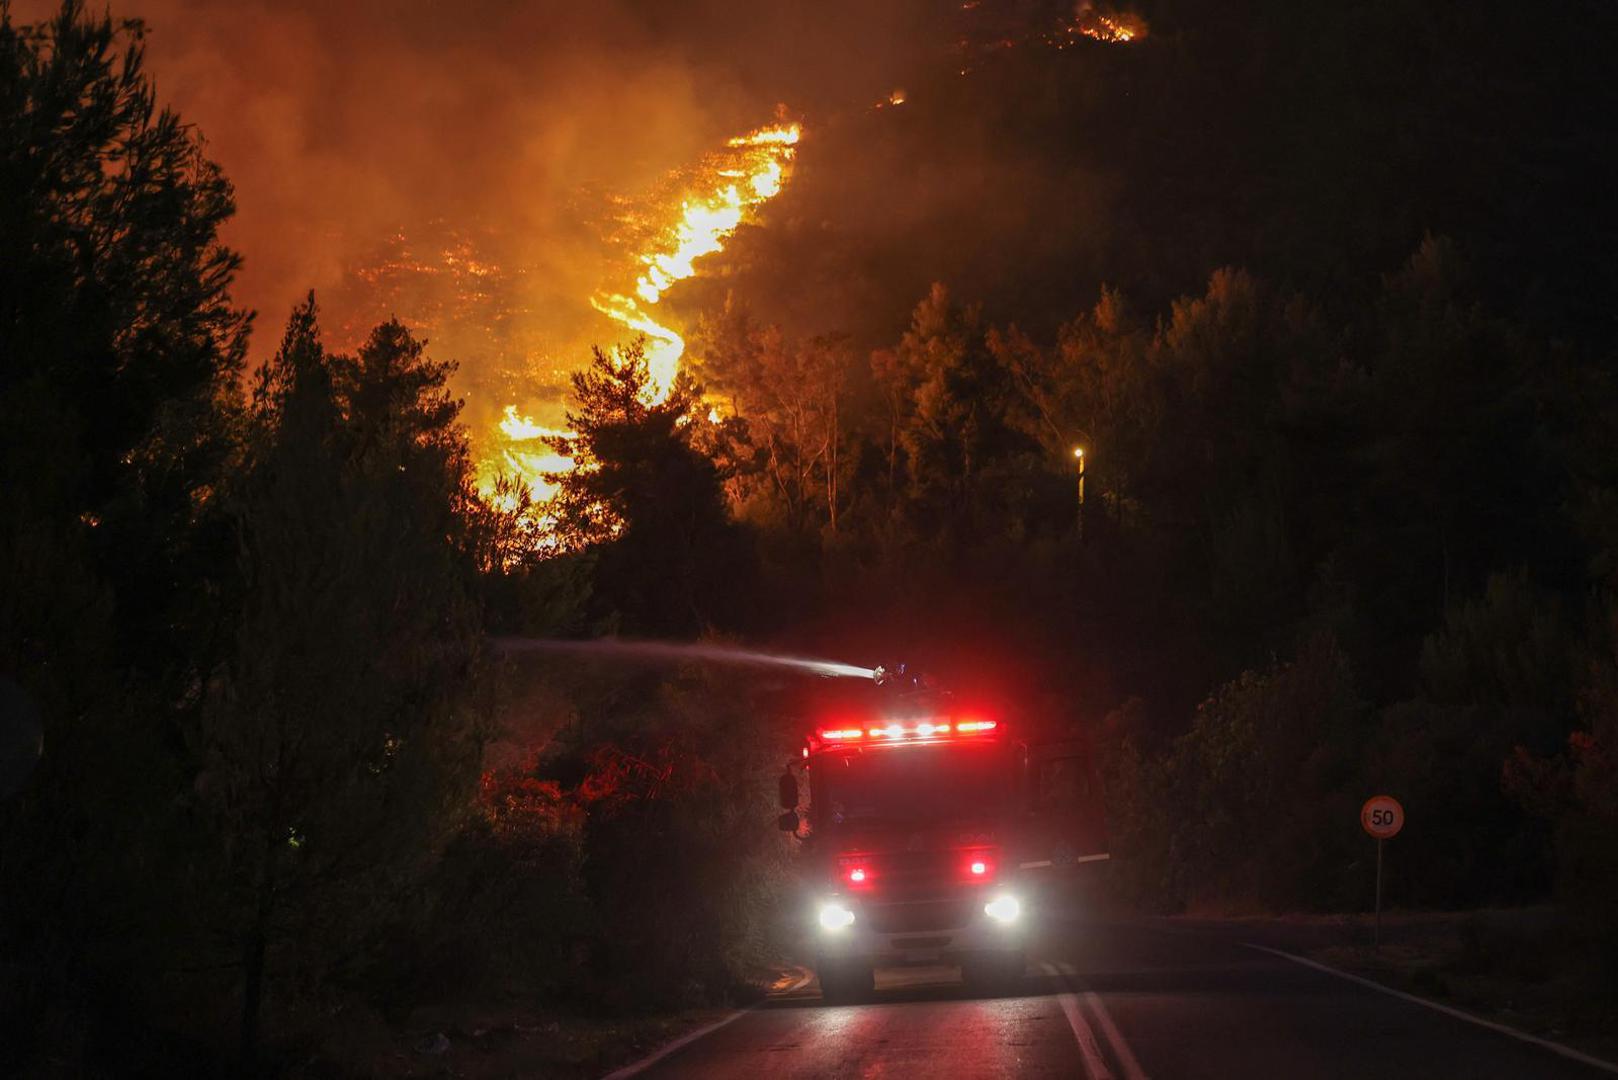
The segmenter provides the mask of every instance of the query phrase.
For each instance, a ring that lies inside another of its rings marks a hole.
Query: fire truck
[[[988,994],[1012,989],[1025,973],[1025,950],[1042,902],[1109,857],[1098,773],[1086,739],[1052,735],[907,680],[899,690],[877,684],[860,704],[833,709],[811,727],[800,755],[780,778],[781,829],[802,839],[800,865],[817,972],[826,1004],[858,1000],[874,991],[876,969],[908,965],[958,965],[969,989]]]

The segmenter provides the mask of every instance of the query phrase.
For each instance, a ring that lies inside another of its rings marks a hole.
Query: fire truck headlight
[[[1018,920],[1021,914],[1021,903],[1015,896],[1001,894],[984,905],[984,913],[1001,924],[1009,924]]]
[[[831,932],[838,931],[847,927],[854,923],[855,916],[852,910],[840,902],[831,901],[822,904],[819,909],[818,920],[822,929]]]

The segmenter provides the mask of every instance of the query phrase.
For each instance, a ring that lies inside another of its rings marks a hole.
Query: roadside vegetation
[[[313,296],[290,313],[271,361],[247,371],[248,314],[230,299],[238,257],[219,240],[233,195],[198,134],[162,108],[141,66],[141,30],[69,4],[47,25],[23,27],[0,0],[0,663],[43,729],[38,765],[0,804],[0,1045],[34,1075],[355,1069],[333,1041],[378,1025],[428,1056],[445,1002],[639,1029],[648,1014],[745,1000],[785,957],[791,841],[772,830],[774,777],[797,744],[791,681],[503,655],[491,638],[603,636],[779,642],[871,663],[892,656],[999,688],[1011,708],[1054,712],[1092,729],[1105,753],[1118,893],[1144,911],[1348,911],[1368,906],[1373,847],[1355,822],[1363,798],[1386,791],[1409,809],[1387,895],[1400,908],[1554,902],[1594,993],[1618,988],[1618,442],[1610,326],[1547,319],[1542,274],[1517,298],[1472,279],[1467,238],[1410,233],[1404,261],[1362,269],[1355,288],[1311,288],[1295,251],[1244,270],[1186,255],[1170,276],[1202,283],[1172,302],[1137,304],[1124,287],[1065,301],[1046,334],[1026,333],[938,283],[875,345],[838,331],[798,338],[732,299],[695,320],[686,377],[654,405],[638,344],[597,352],[575,378],[567,452],[585,464],[542,509],[509,482],[493,498],[477,490],[450,359],[391,320],[351,355],[327,348]]]

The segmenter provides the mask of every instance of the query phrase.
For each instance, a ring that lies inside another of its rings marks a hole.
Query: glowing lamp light
[[[956,726],[956,731],[962,733],[984,732],[994,730],[997,726],[997,721],[989,720],[970,720],[959,722]]]
[[[996,897],[984,906],[984,913],[1001,924],[1009,924],[1016,921],[1020,917],[1021,911],[1021,904],[1016,897],[1009,895],[1001,895]]]
[[[987,873],[988,868],[985,862],[979,860],[971,863],[970,868],[970,872],[975,876],[981,876]]]
[[[826,931],[831,932],[839,931],[853,924],[855,920],[855,914],[849,908],[842,904],[835,902],[828,902],[821,905],[818,914],[819,925]]]
[[[865,882],[867,878],[867,872],[862,868],[855,868],[849,872],[849,880],[856,884]]]
[[[885,730],[886,736],[890,738],[900,738],[904,733],[904,728],[900,725],[896,723],[889,725]]]

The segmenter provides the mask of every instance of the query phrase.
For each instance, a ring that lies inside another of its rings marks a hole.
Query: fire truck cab
[[[782,829],[800,834],[809,926],[823,997],[827,1004],[859,999],[874,990],[876,968],[910,965],[957,965],[973,990],[994,992],[1012,987],[1025,973],[1025,950],[1039,895],[1056,873],[1107,858],[1099,785],[1087,745],[1075,740],[1040,741],[1017,735],[1002,718],[958,704],[946,694],[917,692],[887,697],[879,705],[813,728],[798,764],[808,779],[806,813],[798,813],[805,793],[791,767],[781,778]]]

